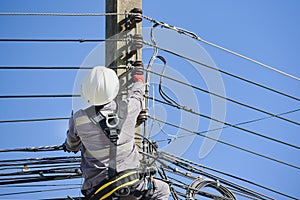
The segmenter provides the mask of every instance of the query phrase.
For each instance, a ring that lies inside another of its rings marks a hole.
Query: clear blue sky
[[[293,75],[299,77],[300,15],[299,10],[300,2],[296,0],[280,0],[276,1],[266,0],[241,1],[235,0],[201,0],[171,1],[143,0],[143,13],[147,16],[192,31],[204,39],[245,55]],[[209,154],[201,159],[197,155],[203,139],[197,137],[183,157],[216,169],[230,173],[293,196],[300,199],[299,183],[300,171],[229,147],[218,143]],[[73,39],[103,39],[105,30],[105,17],[56,17],[0,16],[0,38]],[[97,43],[32,43],[0,42],[0,66],[80,66],[89,53],[96,47]],[[77,71],[65,70],[49,71],[13,70],[0,70],[0,95],[57,94],[72,94]],[[218,68],[259,83],[298,98],[300,97],[300,82],[201,43],[196,42],[206,50]],[[1,136],[0,149],[49,145],[58,145],[63,143],[68,124],[66,120],[28,123],[1,123],[0,128]],[[223,74],[222,78],[227,97],[275,114],[281,113],[300,108],[300,102],[237,80]],[[72,100],[67,98],[49,98],[47,99],[0,99],[0,120],[57,117],[68,117],[72,109]],[[98,0],[85,1],[81,0],[46,0],[42,1],[28,0],[1,0],[0,12],[77,13],[105,13],[105,2]],[[298,150],[260,138],[232,128],[222,130],[220,138],[222,140],[300,167],[300,155]],[[300,145],[299,126],[276,118],[273,118],[241,126],[243,127],[298,146]],[[249,120],[266,117],[267,115],[227,102],[226,122],[234,124]],[[172,56],[162,53],[169,63],[169,67],[173,67],[187,75],[186,79],[193,84],[203,86],[203,80],[194,78],[191,68],[184,66],[184,62],[178,61]],[[2,197],[0,199],[35,199],[43,197],[60,197],[79,194],[79,188],[64,193],[60,191],[31,195],[21,195]],[[207,95],[196,92],[201,113],[210,115],[210,101]],[[35,153],[23,155],[19,154],[0,153],[0,159],[12,159],[20,157],[36,157]],[[295,121],[300,122],[300,112],[283,116]],[[208,130],[208,121],[201,119],[198,131]],[[1,194],[10,191],[26,191],[26,188],[10,189],[0,187]],[[151,51],[145,49],[144,63],[148,62]],[[257,189],[277,199],[285,199],[284,197]],[[168,121],[176,120],[176,113],[168,115]],[[151,27],[150,23],[144,20],[142,26]],[[57,154],[42,154],[49,157]],[[192,51],[188,55],[195,55]],[[174,129],[164,128],[170,131]]]

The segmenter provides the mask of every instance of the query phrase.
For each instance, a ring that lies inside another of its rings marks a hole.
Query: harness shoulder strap
[[[116,110],[108,113],[105,116],[103,113],[104,111],[100,112],[103,107],[97,109],[95,106],[89,107],[86,111],[91,121],[95,124],[100,126],[110,141],[109,162],[108,174],[108,178],[111,179],[117,175],[116,167],[117,145],[117,143],[121,129],[127,116],[127,105],[125,102],[121,101],[122,102],[116,102]]]

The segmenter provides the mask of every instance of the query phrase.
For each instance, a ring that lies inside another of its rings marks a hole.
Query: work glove
[[[144,84],[144,73],[143,66],[141,65],[137,65],[139,66],[135,66],[133,70],[133,77],[135,82],[140,81],[142,81]]]
[[[65,152],[71,153],[69,152],[71,152],[67,147],[65,142],[64,144],[63,142],[62,147],[64,151]]]
[[[78,151],[72,151],[68,149],[66,143],[64,143],[63,142],[62,147],[65,153],[66,152],[71,153],[72,152],[76,154]]]

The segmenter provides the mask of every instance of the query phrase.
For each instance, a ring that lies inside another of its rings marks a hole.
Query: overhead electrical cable
[[[212,140],[234,148],[260,157],[276,162],[295,169],[300,170],[300,167],[274,158],[258,153],[232,144],[221,140],[218,140],[216,139],[200,133],[196,131],[191,130],[187,128],[177,125],[173,123],[162,120],[151,116],[149,116],[150,119],[158,121],[170,126],[173,127],[183,130],[190,133],[194,133],[195,134]]]
[[[89,70],[93,68],[94,67],[88,67],[72,66],[0,66],[0,70],[72,70],[87,69]]]
[[[106,40],[104,39],[99,39],[101,40],[97,39],[93,40],[94,39],[85,39],[87,40],[83,39],[0,39],[0,42],[53,42],[57,43],[66,42],[77,42],[81,43],[88,42],[103,42]]]
[[[278,194],[282,195],[286,195],[275,190],[264,186],[256,183],[252,181],[236,176],[219,170],[214,169],[210,167],[205,166],[201,164],[199,164],[189,160],[175,155],[164,151],[159,151],[159,153],[157,159],[161,159],[163,160],[168,157],[167,161],[173,160],[180,166],[179,162],[180,163],[186,165],[192,165],[196,167],[201,167],[199,168],[205,169],[230,177],[253,185]],[[151,142],[148,138],[147,141],[151,143]]]
[[[9,196],[13,195],[28,194],[40,193],[45,192],[51,192],[55,191],[68,190],[72,190],[81,188],[79,187],[66,187],[64,188],[48,189],[39,190],[27,191],[18,192],[4,193],[0,194],[0,196]]]
[[[43,94],[39,95],[2,95],[1,94],[0,99],[19,98],[66,98],[81,97],[81,95],[79,94],[52,94],[54,95],[50,94]]]
[[[164,22],[158,21],[154,19],[144,15],[142,15],[143,18],[155,24],[157,24],[163,27],[177,32],[180,34],[182,34],[197,40],[206,44],[222,50],[228,53],[232,54],[241,58],[249,61],[280,74],[294,79],[300,81],[300,78],[287,73],[258,61],[233,51],[220,46],[213,43],[205,40],[201,38],[196,34],[192,32],[179,27],[173,26],[168,24]],[[0,16],[104,16],[123,15],[139,15],[141,14],[131,13],[0,13]]]
[[[143,16],[143,18],[155,24],[158,24],[164,28],[166,28],[177,32],[180,34],[182,34],[197,40],[206,44],[222,50],[229,53],[254,63],[268,69],[293,79],[300,81],[300,78],[287,73],[270,66],[258,61],[253,59],[246,56],[233,51],[220,46],[215,44],[211,42],[209,42],[201,38],[196,34],[190,31],[183,29],[179,27],[173,26],[166,23],[155,20],[147,16]]]
[[[233,124],[236,126],[240,126],[246,124],[248,124],[264,120],[272,118],[274,116],[266,116],[268,117],[264,117],[250,120],[238,123]],[[206,133],[215,131],[220,130],[227,128],[230,128],[230,126],[221,126],[223,127],[211,129],[203,131],[198,132],[200,133]],[[300,111],[300,109],[295,109],[293,110],[292,110],[285,112],[277,114],[276,114],[277,116],[284,115]],[[187,134],[186,134],[178,136],[173,136],[174,138],[173,140],[180,138],[185,137],[192,135],[191,133]],[[168,141],[171,139],[167,139],[165,140],[160,140],[163,141]],[[170,134],[165,134],[168,135]]]
[[[236,179],[247,183],[261,188],[272,192],[274,193],[288,197],[292,197],[284,193],[280,192],[279,191],[262,185],[254,182],[237,176],[211,168],[191,161],[187,159],[185,159],[181,157],[179,157],[173,154],[167,153],[169,152],[163,152],[162,150],[161,154],[169,156],[172,160],[173,159],[179,160],[192,165],[202,168],[210,170],[214,172],[216,172],[223,175]]]
[[[154,99],[153,97],[146,97],[148,98],[155,101],[171,106],[175,107],[182,110],[189,112],[204,118],[218,122],[222,124],[224,124],[233,128],[239,129],[240,130],[251,134],[260,137],[270,140],[274,142],[294,148],[298,150],[300,149],[300,147],[296,145],[285,142],[275,138],[270,137],[265,135],[248,129],[240,127],[230,123],[213,118],[195,111],[185,106],[182,106],[182,104],[179,108],[177,105],[171,104],[162,100],[156,99],[158,98]]]
[[[2,12],[1,14],[0,12],[0,16],[49,16],[66,17],[84,17],[101,16],[108,16],[125,15],[139,15],[141,14],[134,13],[130,13],[126,12],[122,13],[46,13],[42,12],[38,13],[39,12],[33,13],[28,13],[22,12],[24,13],[18,12]]]
[[[154,159],[160,163],[164,166],[166,171],[176,174],[189,179],[195,180],[197,177],[192,175],[191,173],[197,173],[197,174],[205,176],[212,179],[213,180],[217,180],[224,184],[229,185],[242,191],[246,192],[247,194],[251,194],[258,197],[263,196],[267,198],[259,198],[262,199],[272,199],[270,198],[257,192],[251,190],[242,186],[229,181],[215,175],[209,173],[202,170],[197,169],[189,164],[185,163],[179,161],[174,158],[168,159],[167,158],[162,156],[158,153],[158,155],[151,155],[147,153],[141,152],[140,151],[141,154],[146,155]],[[174,165],[179,167],[188,171],[190,173],[186,173],[182,172],[173,166],[170,165],[165,162],[171,163]]]
[[[283,117],[256,107],[249,105],[233,99],[214,93],[204,89],[182,81],[176,79],[169,76],[165,76],[163,72],[162,74],[149,70],[145,69],[146,70],[151,73],[152,73],[161,77],[160,82],[160,94],[164,96],[161,97],[168,97],[168,99],[163,99],[166,101],[170,103],[177,104],[173,102],[175,101],[170,102],[170,98],[163,92],[164,93],[161,93],[162,89],[161,83],[162,79],[162,77],[173,81],[193,88],[198,90],[215,96],[229,101],[231,102],[256,111],[269,115],[296,125],[300,125],[300,123]],[[82,95],[78,94],[44,94],[42,95],[4,95],[0,96],[0,99],[13,98],[62,98],[79,97]],[[159,58],[161,58],[160,55]]]
[[[34,122],[49,121],[67,120],[71,119],[69,118],[71,117],[60,117],[56,118],[43,118],[27,119],[22,119],[6,120],[0,120],[0,124],[3,123],[13,123],[28,122]],[[1,153],[1,149],[0,151]]]
[[[196,60],[192,58],[185,56],[170,50],[162,47],[156,46],[146,41],[143,41],[144,44],[149,46],[154,47],[171,54],[176,56],[190,61],[208,68],[214,70],[219,71],[219,72],[235,78],[240,80],[254,85],[265,89],[287,97],[291,98],[295,100],[300,101],[300,99],[284,93],[282,92],[271,88],[255,82],[239,76],[217,68],[204,63]],[[147,70],[146,68],[145,70]]]
[[[23,119],[5,120],[0,120],[0,123],[10,123],[27,122],[45,121],[66,120],[69,120],[69,117],[58,117],[56,118],[45,118],[27,119]],[[266,116],[268,117],[264,117],[251,120],[238,123],[237,123],[233,125],[238,126],[242,125],[256,122],[272,118],[274,116]],[[201,133],[205,133],[214,131],[219,130],[226,128],[230,128],[230,126],[222,126],[221,128],[217,128],[204,131],[201,131]],[[293,110],[277,114],[275,115],[279,116],[288,114],[300,111],[300,109],[297,109]],[[170,134],[165,134],[168,135]],[[149,96],[148,98],[150,98]],[[1,149],[0,151],[1,153]]]
[[[80,70],[84,69],[88,70],[93,69],[93,67],[85,66],[0,66],[0,70]],[[127,66],[125,67],[122,66],[118,67],[111,67],[109,68],[116,69],[129,69],[129,67]]]
[[[203,92],[210,94],[223,99],[227,100],[231,102],[253,110],[255,110],[257,111],[283,120],[297,125],[300,125],[300,123],[277,115],[272,113],[250,105],[241,102],[218,94],[204,89],[188,83],[184,82],[163,74],[149,70],[145,69],[146,70],[149,72],[161,77],[162,79],[162,77],[170,80],[187,86]],[[170,101],[169,103],[171,103]]]
[[[46,146],[36,147],[20,148],[8,149],[4,149],[0,150],[0,153],[7,152],[19,151],[24,152],[30,152],[47,151],[58,151],[62,150],[62,146],[60,145],[61,146],[55,145],[51,146]],[[1,160],[0,163],[3,162],[5,162],[5,160]],[[37,158],[40,160],[41,160],[41,158]],[[56,157],[55,159],[57,159]]]

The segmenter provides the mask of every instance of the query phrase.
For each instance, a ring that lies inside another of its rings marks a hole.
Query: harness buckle
[[[131,192],[131,190],[128,186],[124,186],[126,187],[123,187],[115,191],[114,194],[119,197],[122,197],[129,196]]]
[[[109,114],[106,118],[106,124],[108,128],[116,128],[118,126],[119,122],[119,117],[115,114]]]

